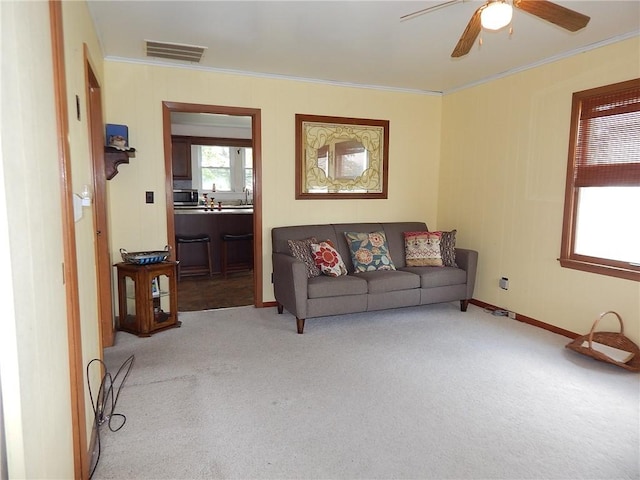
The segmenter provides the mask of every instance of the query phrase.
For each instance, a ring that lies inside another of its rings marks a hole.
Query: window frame
[[[251,148],[253,152],[253,141],[249,139],[227,138],[209,137],[189,137],[191,142],[191,146],[214,146],[234,148]],[[244,176],[246,168],[247,168],[245,162],[246,159],[243,153],[242,158],[243,164],[241,170],[242,170],[243,178],[242,184],[245,185]],[[233,179],[234,167],[232,161],[230,165],[231,177],[231,182],[233,185]],[[230,191],[221,191],[218,193],[227,194],[242,193],[232,190]],[[201,170],[203,168],[198,163],[197,168]],[[200,172],[200,183],[202,183],[202,176]],[[253,169],[253,160],[252,162],[251,169]]]
[[[576,185],[576,170],[578,162],[578,136],[583,102],[594,97],[604,96],[632,88],[640,88],[640,78],[627,81],[573,93],[572,106],[565,192],[565,196],[561,250],[559,261],[561,266],[573,269],[636,281],[640,281],[640,264],[633,263],[579,254],[575,253],[576,229],[576,223],[578,215],[578,201],[580,186]],[[630,164],[632,168],[637,168],[637,164]],[[633,216],[629,215],[629,219],[631,222]]]
[[[198,189],[204,192],[212,192],[215,190],[204,188],[204,180],[205,176],[203,172],[208,171],[215,172],[224,171],[228,172],[229,183],[231,188],[230,190],[225,190],[220,188],[220,184],[214,183],[217,186],[215,191],[221,193],[235,193],[235,189],[233,188],[235,185],[234,178],[234,164],[233,149],[239,147],[217,146],[196,144],[191,147],[197,149],[197,153],[196,157],[198,161],[199,182]],[[215,147],[227,150],[228,158],[228,167],[203,166],[203,157],[202,148]]]

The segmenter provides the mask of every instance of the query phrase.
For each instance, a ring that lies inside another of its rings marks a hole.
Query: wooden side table
[[[177,306],[177,281],[176,270],[177,262],[166,261],[158,263],[143,265],[122,262],[115,265],[117,269],[119,310],[118,329],[143,337],[147,337],[156,332],[171,328],[179,327],[182,323],[178,321]]]

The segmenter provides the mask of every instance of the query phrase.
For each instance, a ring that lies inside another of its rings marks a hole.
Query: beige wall
[[[62,270],[63,258],[60,184],[49,19],[48,2],[0,2],[2,61],[2,104],[0,138],[2,153],[2,182],[6,195],[0,203],[0,251],[2,255],[2,288],[3,310],[0,322],[0,362],[5,428],[7,442],[9,478],[73,478],[73,459],[66,310]]]
[[[127,165],[120,166],[118,175],[109,182],[110,195],[112,254],[117,257],[120,247],[131,251],[163,248],[166,242],[164,150],[162,135],[162,101],[247,107],[260,109],[262,121],[262,164],[264,301],[274,300],[271,282],[271,227],[284,225],[333,222],[422,220],[435,225],[437,212],[441,103],[441,97],[389,92],[282,80],[221,74],[190,69],[162,67],[107,61],[105,65],[106,107],[106,122],[129,125],[130,145],[136,148],[136,157]],[[296,113],[382,119],[390,120],[389,200],[363,200],[295,201],[294,196],[294,133]],[[144,203],[145,190],[156,191],[156,203],[151,205]]]
[[[559,268],[556,260],[559,251],[571,92],[635,77],[640,73],[640,39],[633,39],[440,98],[316,84],[217,74],[200,71],[109,62],[103,68],[99,48],[84,3],[66,2],[63,9],[69,102],[73,189],[90,182],[82,43],[86,41],[105,94],[105,122],[128,124],[137,155],[109,184],[113,257],[117,260],[119,247],[132,250],[162,247],[166,241],[161,106],[163,100],[260,108],[262,112],[263,170],[264,300],[273,300],[270,282],[270,228],[278,225],[335,221],[424,220],[433,228],[458,228],[460,245],[481,251],[476,298],[570,330],[585,332],[599,312],[613,308],[625,318],[628,336],[640,342],[640,287],[638,283]],[[0,368],[9,471],[12,478],[73,478],[73,465],[65,294],[62,276],[63,251],[48,4],[44,2],[0,2],[2,61],[13,68],[2,68],[1,159],[0,180],[7,194],[0,198],[0,252],[2,263],[3,314],[0,323]],[[306,113],[388,119],[391,123],[389,200],[367,201],[295,201],[293,170],[294,113]],[[84,219],[76,224],[83,353],[85,361],[99,355],[91,214],[86,208]],[[499,290],[496,282],[503,274],[511,279],[510,291]],[[145,190],[156,190],[157,204],[144,204]],[[75,120],[75,93],[80,96],[83,119]]]
[[[103,84],[103,65],[102,54],[86,4],[82,2],[63,2],[63,20],[68,109],[69,115],[69,138],[73,192],[79,194],[84,184],[92,185],[92,170],[89,141],[84,44],[87,46],[89,59],[99,83]],[[99,325],[98,321],[94,223],[92,208],[83,207],[83,217],[75,225],[78,272],[78,282],[82,345],[83,369],[93,358],[102,358]],[[85,391],[85,407],[87,438],[90,439],[93,422],[93,413],[88,391]],[[92,388],[97,391],[99,387],[101,371],[95,363],[90,371]],[[80,121],[76,115],[76,94],[80,102]]]
[[[13,67],[2,72],[2,178],[8,195],[3,200],[1,222],[3,265],[3,292],[7,294],[0,337],[3,395],[7,440],[9,474],[11,478],[72,478],[74,474],[72,440],[66,307],[62,271],[63,258],[58,153],[49,21],[49,5],[45,2],[1,2],[3,63]],[[98,78],[102,78],[102,56],[86,5],[79,2],[64,2],[63,18],[69,121],[69,138],[73,192],[80,192],[82,184],[91,183],[87,124],[83,42],[87,43]],[[83,218],[75,224],[83,359],[83,365],[101,356],[98,327],[92,215],[90,208],[85,208]],[[89,439],[93,420],[89,396],[85,391],[86,431]],[[75,95],[80,97],[81,119],[76,120]],[[92,374],[94,385],[99,386],[99,371]]]
[[[475,298],[577,333],[586,333],[600,313],[609,310],[616,310],[625,321],[626,334],[636,342],[640,340],[640,283],[563,268],[557,262],[560,248],[572,92],[639,77],[640,73],[640,38],[636,38],[578,55],[482,85],[445,96],[443,100],[442,147],[438,207],[438,228],[458,228],[459,244],[479,250],[479,266]],[[498,279],[503,276],[509,277],[510,287],[507,292],[498,288]],[[616,323],[602,326],[616,329]]]

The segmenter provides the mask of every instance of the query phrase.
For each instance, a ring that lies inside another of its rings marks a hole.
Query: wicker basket
[[[579,337],[565,346],[570,349],[598,360],[613,364],[628,370],[636,372],[640,371],[640,351],[637,345],[624,335],[624,325],[621,316],[612,310],[601,314],[594,323],[589,334]],[[593,348],[593,342],[594,342],[628,352],[634,355],[624,363],[612,358],[603,352]],[[596,332],[595,329],[602,318],[608,314],[612,314],[616,316],[620,324],[620,332]],[[586,341],[588,345],[584,345]]]
[[[158,251],[136,252],[128,252],[121,247],[120,251],[123,261],[127,263],[142,265],[158,263],[167,260],[170,255],[170,246],[166,245],[165,250]]]

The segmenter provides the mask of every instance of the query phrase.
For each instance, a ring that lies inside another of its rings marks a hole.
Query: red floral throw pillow
[[[331,242],[327,240],[310,246],[315,263],[320,269],[322,273],[328,276],[336,277],[347,274],[347,269],[340,255]]]

